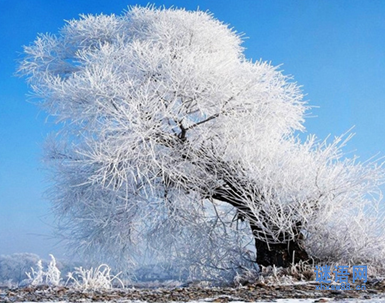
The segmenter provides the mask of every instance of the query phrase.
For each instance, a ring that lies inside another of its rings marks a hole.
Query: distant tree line
[[[38,255],[31,253],[15,253],[10,255],[0,255],[0,286],[17,286],[27,279],[26,272],[30,272],[31,268],[35,268],[38,261],[41,260],[44,267],[48,266],[49,260],[42,260]],[[62,276],[66,276],[67,273],[73,270],[74,266],[78,266],[73,262],[57,261],[57,267],[62,272]]]

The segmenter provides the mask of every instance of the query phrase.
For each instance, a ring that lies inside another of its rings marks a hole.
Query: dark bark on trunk
[[[268,244],[265,242],[255,238],[255,246],[257,253],[257,258],[256,260],[257,264],[265,266],[274,265],[278,267],[289,267],[294,261],[294,265],[300,261],[309,261],[309,256],[300,243],[301,241],[300,239],[292,240],[287,243],[272,244]],[[259,228],[254,225],[255,224],[250,223],[251,228],[253,233],[254,234],[259,232]]]
[[[240,201],[236,197],[232,198],[228,195],[228,189],[226,195],[221,194],[221,189],[211,197],[217,200],[228,203],[237,208],[243,218],[248,219],[252,233],[254,234],[255,246],[257,254],[256,263],[259,265],[265,266],[274,265],[278,267],[288,267],[294,263],[295,264],[301,261],[309,261],[309,257],[306,251],[302,245],[302,236],[300,232],[301,223],[299,222],[295,225],[295,230],[297,230],[297,236],[295,239],[288,241],[283,241],[283,243],[270,244],[266,241],[261,240],[256,236],[263,234],[263,230],[252,222],[256,222],[254,215],[246,205]],[[289,235],[283,235],[282,238],[287,239]]]

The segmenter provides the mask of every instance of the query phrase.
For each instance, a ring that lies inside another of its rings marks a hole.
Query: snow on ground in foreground
[[[314,303],[314,302],[319,300],[319,298],[315,299],[311,299],[276,299],[272,301],[257,301],[255,302],[262,303],[270,303],[274,302],[281,303]],[[373,299],[369,300],[349,299],[344,299],[336,301],[334,302],[343,303],[345,302],[350,303],[356,302],[369,303],[385,303],[385,298],[383,299]],[[189,303],[195,303],[212,302],[213,299],[204,299],[206,300],[193,301],[189,301]],[[231,303],[247,303],[244,301],[231,301]],[[325,299],[328,300],[324,302],[332,302],[335,300],[331,299]]]
[[[352,303],[358,302],[365,303],[385,303],[385,298],[371,299],[367,300],[353,299],[343,299],[336,301],[338,300],[334,301],[331,297],[331,299],[325,299],[324,303],[325,302]],[[312,298],[314,299],[278,299],[271,301],[256,301],[254,302],[261,303],[270,303],[274,302],[279,303],[315,303],[313,302],[320,300],[318,299],[320,298],[316,299]],[[204,303],[213,302],[214,298],[208,298],[210,299],[206,299],[195,301],[188,301],[188,303]],[[118,301],[116,302],[133,303],[144,303],[148,301],[132,300],[121,300],[123,301]],[[51,301],[48,303],[66,303],[69,301]],[[232,303],[247,303],[244,301],[229,301]],[[25,303],[36,303],[34,302],[22,302]],[[102,302],[104,303],[108,303],[108,301],[104,301]],[[84,301],[85,303],[89,301]],[[98,303],[99,302],[94,302],[94,303]],[[253,303],[251,302],[246,302],[249,303]],[[175,302],[173,303],[177,303],[179,302]],[[14,302],[17,303],[19,302]]]

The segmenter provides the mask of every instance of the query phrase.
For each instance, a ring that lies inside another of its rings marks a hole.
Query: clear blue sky
[[[385,122],[383,117],[385,109],[385,0],[320,0],[316,1],[290,0],[243,0],[231,1],[175,0],[171,1],[152,1],[157,5],[182,7],[189,9],[209,10],[218,18],[246,35],[245,44],[247,57],[256,60],[262,59],[280,65],[286,74],[291,74],[302,87],[310,104],[319,107],[312,110],[314,117],[306,121],[307,133],[314,133],[323,138],[330,134],[334,136],[343,133],[353,126],[356,134],[348,149],[359,155],[364,160],[377,153],[385,154]],[[0,254],[19,252],[35,252],[45,257],[51,252],[59,254],[61,250],[52,246],[58,241],[52,238],[51,217],[49,211],[49,202],[42,197],[47,185],[41,161],[43,141],[53,126],[45,123],[45,114],[27,100],[28,88],[24,80],[13,76],[23,45],[27,45],[33,41],[38,33],[56,33],[66,20],[76,18],[80,14],[112,13],[119,14],[130,5],[146,5],[148,1],[97,0],[0,0]]]

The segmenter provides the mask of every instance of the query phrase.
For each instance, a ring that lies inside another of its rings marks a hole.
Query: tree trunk
[[[252,222],[256,222],[254,215],[247,206],[236,198],[236,194],[232,200],[232,198],[227,189],[226,190],[226,195],[223,195],[223,190],[218,188],[216,192],[212,197],[217,200],[228,203],[237,208],[241,215],[249,221],[250,227],[254,237],[257,256],[256,263],[259,265],[265,266],[274,265],[278,267],[288,267],[294,263],[295,264],[301,261],[308,261],[309,257],[302,244],[302,236],[300,232],[301,222],[298,222],[294,228],[297,232],[297,237],[289,242],[283,241],[282,243],[270,244],[266,241],[261,241],[257,235],[261,235],[262,230]],[[284,239],[289,237],[281,237]]]
[[[256,261],[258,265],[268,266],[270,265],[274,265],[278,267],[289,267],[292,263],[296,264],[300,261],[309,261],[309,256],[300,243],[302,241],[299,239],[292,240],[287,243],[269,244],[266,242],[262,241],[255,237],[255,246],[257,253],[257,257]],[[254,235],[259,232],[259,228],[254,225],[255,224],[250,223],[251,229]]]

